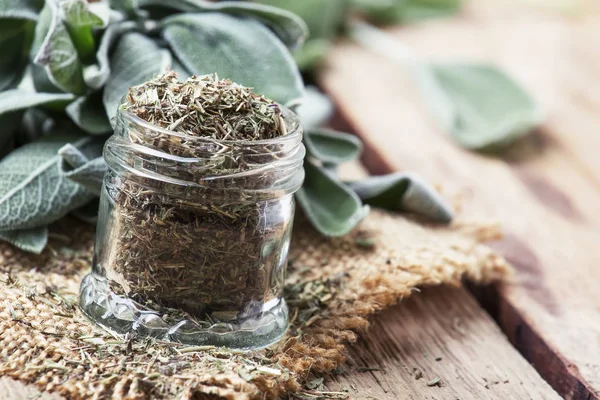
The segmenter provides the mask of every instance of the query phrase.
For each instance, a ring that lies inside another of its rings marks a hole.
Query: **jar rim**
[[[196,136],[174,131],[160,127],[139,117],[131,112],[125,109],[126,102],[126,96],[123,96],[117,112],[117,118],[121,117],[138,126],[165,134],[178,137],[184,139],[188,139],[196,141],[204,141],[231,146],[245,146],[279,144],[289,141],[293,141],[301,139],[303,132],[301,123],[298,115],[288,108],[278,103],[274,103],[280,108],[286,125],[287,134],[279,137],[269,139],[247,140],[221,140],[204,136]]]

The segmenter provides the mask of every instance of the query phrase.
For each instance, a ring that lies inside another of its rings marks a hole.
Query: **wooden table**
[[[487,306],[487,312],[471,291],[459,288],[437,288],[425,291],[378,316],[367,338],[352,348],[347,372],[333,377],[326,385],[333,391],[347,389],[351,399],[559,399],[600,399],[600,292],[598,288],[600,252],[600,6],[592,1],[582,3],[580,15],[565,15],[537,0],[545,9],[523,5],[523,1],[475,0],[456,18],[393,29],[389,32],[422,56],[437,60],[488,60],[503,67],[535,94],[549,112],[545,125],[521,145],[500,158],[482,156],[460,149],[431,120],[415,87],[402,68],[387,59],[347,42],[336,47],[319,79],[324,90],[333,97],[346,124],[365,141],[364,165],[373,175],[402,169],[416,171],[430,181],[441,183],[446,192],[461,195],[462,215],[499,219],[505,228],[506,238],[495,245],[519,270],[513,281],[497,289],[487,288],[479,297]],[[36,390],[6,379],[0,379],[1,399],[35,398]],[[54,399],[61,397],[41,394],[39,398]]]
[[[487,291],[484,298],[497,297],[490,309],[502,332],[467,290],[429,291],[381,315],[371,336],[352,351],[357,365],[384,367],[380,370],[337,377],[330,387],[351,386],[356,398],[401,399],[543,398],[600,399],[600,292],[598,288],[600,258],[600,3],[581,2],[581,8],[566,14],[541,1],[537,7],[514,1],[473,0],[459,17],[389,30],[391,35],[424,58],[440,61],[484,61],[498,64],[530,90],[547,109],[547,120],[538,132],[501,157],[482,156],[460,148],[440,130],[427,112],[415,84],[399,64],[349,42],[337,46],[320,77],[321,86],[335,100],[347,125],[365,141],[364,164],[373,175],[398,170],[417,171],[429,181],[440,183],[447,193],[461,194],[463,216],[495,217],[501,222],[507,237],[494,245],[518,268],[516,279],[495,291]],[[457,335],[453,321],[464,321],[466,336]],[[426,381],[439,376],[442,387],[426,387]],[[424,379],[416,380],[414,367],[423,372]]]

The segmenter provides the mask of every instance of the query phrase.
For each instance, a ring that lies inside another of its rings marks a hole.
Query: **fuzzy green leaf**
[[[171,65],[171,54],[166,50],[161,48],[151,39],[139,33],[131,32],[122,36],[117,45],[112,55],[110,64],[111,74],[106,83],[103,95],[103,100],[106,112],[109,118],[113,118],[116,114],[118,106],[120,105],[122,96],[126,95],[130,87],[140,84],[150,79],[155,75],[165,72],[167,67]]]
[[[295,195],[298,203],[315,229],[325,236],[341,236],[349,232],[368,215],[369,206],[364,206],[358,196],[350,189],[327,173],[322,167],[318,166],[307,160],[304,164],[306,178],[302,187]]]
[[[37,140],[49,131],[54,122],[49,116],[48,113],[39,108],[29,108],[23,113],[19,130],[19,134],[17,138],[17,144],[22,145]],[[0,126],[3,126],[1,122]]]
[[[136,6],[137,3],[139,3],[139,0],[108,0],[111,9],[122,11],[129,14],[130,13],[134,13]]]
[[[46,226],[19,230],[5,231],[0,231],[0,241],[5,241],[24,251],[40,254],[46,246],[48,239],[48,230]]]
[[[293,13],[280,8],[246,2],[223,1],[217,2],[212,2],[200,0],[172,0],[168,2],[160,0],[138,0],[140,8],[144,8],[156,6],[171,8],[188,13],[209,12],[216,12],[229,14],[256,19],[271,28],[276,34],[288,47],[292,48],[297,47],[302,44],[308,35],[308,29],[303,20]]]
[[[0,30],[0,60],[0,91],[17,86],[23,75],[28,59],[28,52],[31,44],[35,24],[31,21],[15,19],[0,19],[0,24],[2,27]]]
[[[44,0],[0,0],[0,19],[8,18],[15,19],[22,19],[34,21],[38,19],[38,15],[44,4]]]
[[[71,94],[65,93],[45,93],[31,92],[20,89],[12,89],[0,93],[0,115],[7,113],[24,110],[31,107],[45,106],[46,108],[59,110],[63,108],[76,97]]]
[[[331,164],[338,164],[354,160],[359,156],[362,150],[362,142],[356,136],[349,134],[326,129],[313,129],[305,133],[304,140],[307,150],[307,154],[318,159],[324,163]]]
[[[172,64],[171,67],[173,71],[175,71],[179,80],[183,81],[192,76],[193,74],[175,58],[172,60]]]
[[[62,0],[59,4],[63,22],[70,36],[72,42],[81,60],[93,60],[95,49],[95,43],[92,29],[97,28],[104,27],[108,21],[92,12],[87,2],[83,0]]]
[[[67,177],[73,181],[78,183],[99,196],[101,189],[104,175],[107,170],[107,166],[102,156],[102,141],[97,141],[95,149],[88,149],[88,153],[84,154],[81,150],[71,144],[67,144],[59,150],[59,154],[62,158],[60,165],[61,172]]]
[[[0,115],[0,159],[6,154],[11,151],[15,144],[15,138],[17,130],[21,122],[23,114],[22,112],[15,112],[2,115]]]
[[[84,67],[83,73],[85,82],[90,88],[99,89],[105,84],[110,74],[110,61],[108,56],[111,49],[123,33],[133,30],[136,26],[136,23],[132,21],[124,21],[110,24],[101,37],[96,56],[97,63]]]
[[[399,211],[410,212],[436,222],[449,223],[452,219],[452,212],[451,208],[438,192],[424,181],[417,175],[398,172],[382,176],[373,176],[356,182],[346,182],[347,186],[355,192],[365,204],[393,211]]]
[[[455,140],[466,148],[478,150],[491,150],[500,148],[510,144],[519,138],[529,133],[539,125],[542,119],[542,113],[537,103],[520,85],[500,70],[492,66],[486,65],[437,65],[432,67],[440,87],[443,91],[453,112],[453,123],[450,129],[450,133]]]
[[[407,23],[416,22],[426,19],[450,16],[458,12],[464,0],[411,0],[406,2],[407,3],[402,13],[402,21]]]
[[[74,101],[66,107],[66,112],[76,125],[88,133],[98,135],[110,133],[112,129],[102,103],[102,97],[99,92],[85,97],[81,97]]]
[[[305,21],[308,26],[310,39],[331,39],[336,36],[345,21],[349,7],[349,0],[256,0],[257,3],[281,8],[290,11]]]
[[[163,36],[181,63],[190,71],[197,75],[215,73],[224,78],[228,78],[240,84],[254,88],[255,91],[284,104],[288,103],[303,96],[304,90],[302,79],[292,58],[285,46],[261,23],[248,19],[237,18],[226,14],[204,13],[172,16],[164,20]]]
[[[326,39],[308,39],[303,46],[293,52],[293,57],[301,71],[308,71],[322,63],[333,44],[332,40]]]
[[[48,0],[40,17],[43,21],[39,22],[45,27],[48,17],[50,18],[50,24],[39,49],[35,55],[34,62],[44,68],[50,81],[57,87],[63,91],[78,94],[83,94],[86,90],[86,86],[83,78],[82,65],[77,50],[61,17],[61,13],[57,6],[53,0]],[[41,27],[36,32],[36,41],[39,40],[39,35],[43,34]]]
[[[44,6],[39,15],[37,23],[35,27],[34,38],[30,51],[30,60],[33,61],[40,50],[44,41],[50,30],[53,18],[53,13],[50,6]],[[31,73],[35,89],[39,92],[44,92],[53,93],[62,91],[57,86],[53,84],[48,75],[46,68],[32,62],[30,65]]]
[[[320,127],[330,119],[333,114],[334,107],[332,101],[325,95],[318,91],[316,87],[312,86],[308,86],[305,91],[305,95],[294,110],[299,117],[303,127],[305,130],[309,130]]]
[[[0,151],[3,152],[8,149],[9,144],[12,142],[15,132],[21,123],[23,112],[32,107],[44,106],[53,109],[62,109],[68,102],[73,100],[74,96],[70,94],[39,93],[26,91],[21,89],[13,89],[0,92]]]
[[[429,18],[447,16],[455,13],[459,10],[462,0],[351,0],[355,9],[368,18],[380,24],[388,24],[407,23],[414,22]]]
[[[80,185],[70,180],[61,173],[60,164],[61,157],[57,151],[66,144],[74,141],[74,145],[83,151],[87,148],[97,146],[96,139],[72,134],[45,136],[40,140],[21,147],[11,153],[0,162],[0,231],[27,229],[46,225],[60,218],[91,200],[95,195]]]

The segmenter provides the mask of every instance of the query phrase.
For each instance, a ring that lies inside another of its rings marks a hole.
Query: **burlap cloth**
[[[5,244],[0,244],[0,270],[3,276],[0,286],[0,374],[34,384],[42,390],[59,393],[71,399],[103,398],[116,399],[192,399],[215,398],[238,399],[275,399],[291,392],[303,392],[305,397],[315,393],[305,386],[307,377],[327,373],[344,363],[345,347],[369,327],[369,316],[409,296],[417,286],[448,284],[459,285],[463,277],[479,283],[501,278],[509,269],[504,260],[479,242],[496,232],[488,229],[442,228],[426,227],[399,216],[375,210],[356,231],[342,238],[325,239],[317,234],[303,221],[296,221],[286,295],[289,303],[292,326],[287,337],[275,348],[244,354],[215,349],[193,348],[136,337],[116,338],[94,327],[77,309],[76,297],[80,280],[90,268],[94,235],[91,228],[64,222],[58,227],[49,247],[41,256],[25,254]]]

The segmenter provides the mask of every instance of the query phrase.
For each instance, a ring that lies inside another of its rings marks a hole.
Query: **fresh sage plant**
[[[312,90],[307,92],[290,50],[300,47],[308,33],[306,25],[296,14],[273,6],[237,1],[210,2],[201,0],[112,0],[87,3],[83,0],[0,0],[0,163],[0,238],[28,251],[40,253],[47,243],[49,224],[71,213],[87,221],[93,221],[97,208],[96,201],[106,167],[101,155],[103,144],[112,131],[111,120],[127,88],[143,83],[171,67],[183,80],[189,76],[214,73],[249,87],[284,105],[296,105],[306,128],[305,142],[310,154],[305,162],[306,182],[297,195],[298,202],[317,230],[327,236],[344,235],[368,214],[368,204],[423,214],[439,221],[449,221],[448,206],[428,186],[411,176],[396,175],[360,182],[339,182],[334,172],[336,165],[357,158],[361,149],[361,142],[352,135],[320,129],[330,110],[326,99]]]

